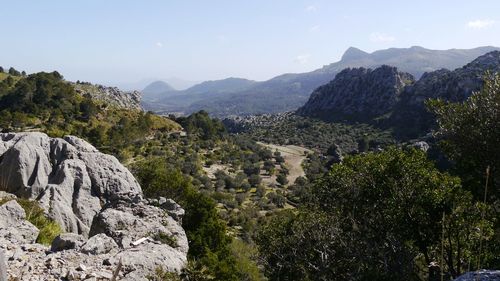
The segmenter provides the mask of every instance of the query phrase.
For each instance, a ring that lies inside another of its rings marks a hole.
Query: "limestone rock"
[[[7,269],[5,257],[3,252],[4,251],[0,249],[0,280],[2,281],[7,280]]]
[[[493,270],[495,271],[489,270],[482,270],[474,272],[469,272],[455,279],[455,281],[500,281],[500,270]]]
[[[356,68],[348,68],[337,74],[334,80],[327,84],[318,88],[314,91],[306,104],[297,111],[298,114],[306,116],[319,117],[327,119],[352,119],[364,121],[369,120],[374,117],[388,113],[399,100],[401,93],[406,86],[414,83],[414,79],[411,74],[400,72],[394,67],[384,65],[376,69]]]
[[[100,85],[94,85],[87,83],[75,83],[74,86],[77,93],[83,96],[87,96],[93,99],[97,100],[102,101],[110,105],[119,107],[124,108],[138,110],[142,110],[141,103],[141,93],[137,91],[133,91],[129,92],[122,91],[116,87],[108,87]]]
[[[121,261],[126,278],[123,280],[142,280],[144,277],[153,272],[158,268],[162,268],[165,270],[172,272],[180,272],[184,267],[187,261],[188,260],[184,256],[176,254],[176,250],[164,244],[159,244],[145,243],[133,248],[128,249],[120,253],[114,257],[115,262]]]
[[[117,248],[118,248],[118,246],[114,240],[106,235],[102,233],[93,236],[89,238],[89,240],[85,243],[81,249],[82,254],[83,253],[95,255],[104,254],[108,253],[113,250]]]
[[[165,199],[164,197],[162,201],[162,197],[160,197],[159,203],[162,208],[166,210],[169,215],[174,219],[182,223],[182,219],[185,214],[185,210],[181,208],[181,206],[177,204],[174,200],[170,199]]]
[[[38,237],[39,231],[34,225],[29,222],[25,220],[26,214],[24,210],[15,200],[12,200],[0,206],[0,238],[9,239],[15,241],[19,243],[34,243]]]
[[[74,233],[63,233],[56,237],[52,242],[51,247],[51,251],[55,251],[53,252],[72,249],[80,249],[80,247],[84,244],[85,240],[86,239],[82,236]]]
[[[412,146],[419,150],[424,151],[422,152],[426,152],[428,151],[430,147],[428,143],[424,141],[417,141],[419,142],[415,142]]]
[[[130,248],[132,242],[144,237],[150,237],[154,239],[156,237],[167,236],[175,240],[176,244],[175,250],[185,254],[188,249],[188,242],[183,230],[179,223],[171,217],[167,215],[159,208],[144,204],[137,204],[133,206],[122,204],[112,208],[108,208],[99,213],[96,217],[90,231],[90,235],[94,235],[99,233],[103,233],[111,237],[116,241],[118,245],[124,248]]]
[[[140,186],[130,172],[113,156],[102,154],[90,144],[76,137],[51,138],[41,133],[26,133],[12,134],[0,134],[0,200],[23,198],[36,200],[50,218],[54,219],[67,232],[55,238],[50,248],[35,243],[39,230],[26,220],[25,210],[13,199],[0,206],[0,251],[5,251],[7,262],[7,273],[10,278],[22,280],[79,280],[108,278],[121,260],[125,270],[119,272],[118,280],[144,280],[159,267],[171,271],[180,271],[187,263],[188,241],[180,221],[185,211],[173,201],[165,198],[161,207],[149,205],[147,200],[143,199]],[[140,239],[140,243],[131,243]]]
[[[132,175],[115,157],[98,152],[93,146],[83,140],[70,136],[64,139],[50,138],[42,133],[28,133],[10,134],[0,134],[0,180],[3,184],[0,188],[24,198],[37,198],[50,217],[59,223],[64,231],[88,235],[94,216],[100,212],[102,205],[119,200],[134,201],[142,200],[142,190]]]

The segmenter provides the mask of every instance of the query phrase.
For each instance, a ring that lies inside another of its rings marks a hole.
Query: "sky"
[[[348,47],[353,46],[369,52],[392,47],[421,46],[432,49],[469,48],[488,45],[500,47],[500,0],[494,0],[403,0],[351,1],[335,0],[246,0],[177,0],[71,0],[0,0],[0,13],[3,24],[0,37],[0,66],[33,72],[57,70],[70,81],[78,80],[111,85],[129,85],[146,80],[174,78],[190,81],[199,81],[238,77],[256,80],[266,80],[283,73],[307,72],[337,61]]]

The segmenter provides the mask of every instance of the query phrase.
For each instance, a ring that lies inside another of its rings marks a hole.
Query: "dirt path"
[[[311,150],[299,146],[291,145],[282,146],[271,144],[267,144],[259,142],[259,144],[263,145],[267,147],[274,152],[275,150],[279,151],[284,158],[286,164],[289,168],[290,172],[287,178],[289,182],[289,184],[293,184],[298,176],[304,176],[305,174],[301,164],[306,158],[305,153],[312,152]]]

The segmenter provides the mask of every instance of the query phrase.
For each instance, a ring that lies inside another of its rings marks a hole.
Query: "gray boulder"
[[[126,278],[123,280],[144,280],[144,276],[150,275],[155,272],[156,269],[161,268],[166,271],[173,272],[180,272],[185,266],[187,259],[183,255],[178,255],[176,250],[167,245],[161,244],[145,243],[133,248],[128,249],[116,255],[113,259],[116,262],[121,261]]]
[[[164,199],[163,201],[161,196],[159,202],[159,203],[162,208],[167,211],[168,214],[174,219],[180,223],[182,223],[182,219],[185,214],[185,210],[178,204],[173,200],[172,199],[168,199],[162,198]]]
[[[0,249],[0,281],[7,281],[7,267],[5,257],[3,250]]]
[[[427,152],[430,147],[428,143],[424,141],[417,141],[419,142],[415,142],[412,146],[415,148],[424,152]]]
[[[10,240],[15,241],[20,244],[29,243],[34,243],[39,234],[39,230],[32,224],[26,220],[26,214],[24,210],[15,200],[12,200],[0,206],[0,238],[6,239]]]
[[[101,209],[102,205],[112,203],[119,200],[133,202],[142,200],[142,191],[139,185],[130,172],[113,156],[100,153],[93,146],[81,139],[70,136],[63,139],[49,137],[42,133],[22,133],[14,134],[0,134],[0,175],[1,189],[25,198],[37,198],[50,217],[59,223],[64,231],[77,233],[87,236],[94,217]]]
[[[75,249],[80,249],[80,247],[84,244],[85,240],[86,239],[82,236],[74,233],[63,233],[56,237],[52,242],[51,247],[51,251],[55,252],[64,250]]]
[[[155,240],[161,240],[160,237],[169,237],[177,244],[173,248],[181,254],[187,254],[188,248],[188,242],[184,232],[178,221],[167,215],[162,209],[141,203],[132,206],[124,204],[117,205],[112,208],[107,208],[97,215],[93,223],[90,231],[90,235],[103,233],[113,238],[121,248],[131,248],[133,242],[145,237],[149,237]]]
[[[83,253],[95,255],[105,254],[110,252],[111,251],[118,248],[118,246],[114,240],[106,235],[102,233],[93,236],[89,238],[89,240],[85,243],[81,249],[82,254]]]
[[[455,279],[455,281],[500,281],[500,270],[481,270],[479,271],[473,272],[469,272]]]

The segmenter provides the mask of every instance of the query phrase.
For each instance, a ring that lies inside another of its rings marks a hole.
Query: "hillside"
[[[384,65],[373,70],[364,68],[348,68],[340,72],[332,81],[325,85],[320,87],[314,91],[306,104],[297,111],[298,114],[312,117],[321,117],[328,120],[342,120],[346,119],[351,120],[367,121],[390,112],[400,98],[401,93],[405,87],[415,82],[412,75],[408,73],[399,72],[397,68]]]
[[[161,112],[184,112],[187,107],[193,103],[204,100],[244,90],[249,88],[256,83],[255,81],[239,78],[227,78],[220,80],[206,81],[195,85],[185,90],[179,91],[175,91],[168,90],[156,94],[154,100],[150,99],[151,94],[149,94],[143,90],[143,97],[145,97],[143,105],[146,109]]]
[[[138,91],[134,91],[126,92],[122,91],[116,87],[108,87],[100,85],[96,85],[88,83],[80,82],[76,82],[74,86],[76,93],[83,96],[87,96],[94,100],[113,106],[120,108],[124,108],[138,110],[142,110],[141,105],[141,95]]]
[[[146,106],[147,109],[164,112],[173,111],[187,114],[201,110],[206,110],[215,116],[223,117],[233,115],[241,116],[259,114],[283,112],[297,109],[307,101],[311,93],[318,87],[332,80],[336,74],[348,67],[357,67],[374,68],[384,65],[396,66],[400,71],[407,72],[418,78],[425,72],[434,71],[442,68],[453,69],[464,65],[477,57],[493,50],[500,49],[495,47],[482,47],[470,49],[431,50],[420,47],[402,48],[392,48],[369,53],[351,47],[345,52],[340,61],[328,65],[308,73],[284,74],[266,81],[254,83],[251,87],[222,93],[215,93],[211,96],[192,98],[188,94],[168,99],[151,107]]]
[[[398,135],[402,137],[415,137],[422,133],[427,132],[435,125],[434,117],[428,112],[425,106],[425,101],[429,99],[440,99],[451,102],[464,102],[474,91],[478,91],[483,85],[485,72],[490,71],[494,73],[500,71],[500,51],[494,51],[479,57],[462,67],[452,71],[442,70],[426,73],[422,78],[412,85],[408,86],[401,95],[401,99],[395,106],[393,112],[390,117],[384,125],[395,128]]]
[[[173,92],[177,91],[171,86],[167,83],[163,81],[155,81],[146,86],[141,92],[143,100],[149,102],[154,102]]]
[[[462,67],[452,71],[444,69],[426,73],[417,81],[413,80],[410,74],[406,74],[393,67],[382,66],[373,70],[362,68],[347,69],[341,72],[329,83],[315,90],[306,104],[296,112],[300,115],[319,118],[331,121],[360,121],[378,125],[386,129],[390,128],[395,130],[396,135],[403,138],[413,138],[429,132],[434,122],[433,116],[426,110],[425,101],[429,99],[440,99],[452,102],[461,102],[468,98],[473,92],[479,90],[483,83],[483,77],[488,70],[495,72],[500,71],[500,51],[494,51],[479,57]]]

